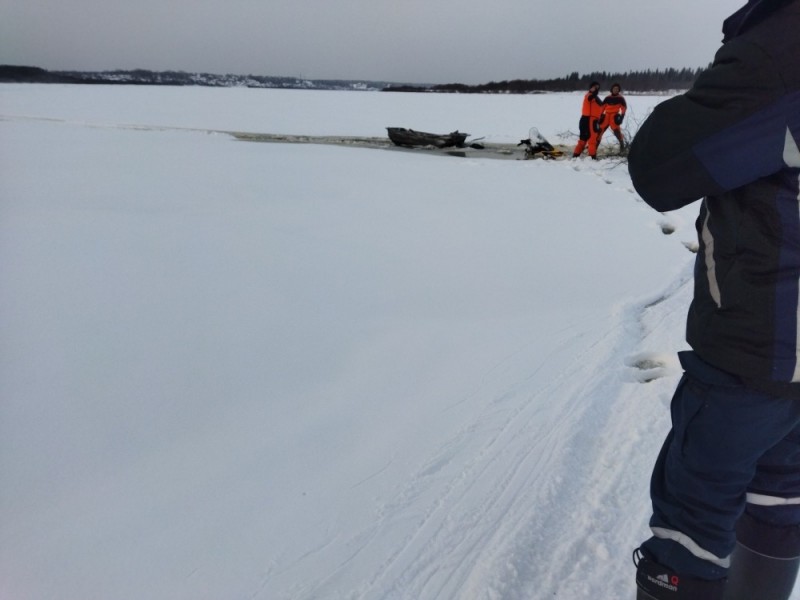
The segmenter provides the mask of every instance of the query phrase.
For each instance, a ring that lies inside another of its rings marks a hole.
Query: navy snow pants
[[[672,426],[655,465],[651,482],[653,514],[649,523],[654,535],[642,545],[642,550],[657,562],[683,575],[705,579],[719,579],[726,575],[737,537],[737,522],[740,541],[771,556],[789,556],[800,548],[800,401],[772,396],[743,386],[739,379],[706,363],[693,352],[681,352],[680,357],[685,372],[674,394],[671,406]],[[741,538],[753,529],[758,533],[748,542]]]

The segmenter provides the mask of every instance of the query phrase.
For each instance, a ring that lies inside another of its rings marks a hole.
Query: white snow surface
[[[273,90],[5,84],[0,87],[0,581],[0,598],[11,600],[293,600],[633,598],[632,551],[647,535],[649,471],[669,426],[667,405],[680,371],[675,354],[683,348],[684,319],[690,296],[696,204],[667,215],[656,213],[639,199],[620,160],[490,160],[360,148],[237,141],[219,130],[315,135],[384,136],[386,125],[441,132],[458,129],[491,141],[518,142],[534,125],[553,142],[574,143],[581,94],[503,96]],[[663,98],[631,96],[630,128]]]

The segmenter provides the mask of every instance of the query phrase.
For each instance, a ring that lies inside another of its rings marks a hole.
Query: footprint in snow
[[[628,375],[631,382],[647,383],[657,379],[673,375],[681,372],[681,368],[677,356],[669,354],[646,352],[628,357],[625,361],[625,366],[629,367]]]
[[[676,227],[675,224],[667,220],[663,220],[658,224],[663,234],[670,235],[676,231]]]

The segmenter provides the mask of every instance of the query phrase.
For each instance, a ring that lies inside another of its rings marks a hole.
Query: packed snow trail
[[[646,533],[648,480],[640,475],[652,466],[655,451],[668,426],[667,405],[679,368],[664,344],[664,339],[679,344],[689,288],[686,271],[657,303],[631,306],[601,325],[560,331],[562,342],[553,339],[553,358],[545,361],[524,380],[485,395],[484,410],[436,452],[392,494],[396,500],[377,509],[373,525],[338,544],[346,559],[322,580],[300,584],[284,598],[327,598],[329,589],[352,590],[340,597],[376,600],[383,598],[535,599],[562,598],[625,597],[631,593],[632,570],[630,554]],[[623,358],[646,349],[649,338],[657,338],[656,352],[647,353],[651,362],[665,365],[652,382],[641,383],[637,367],[624,368]],[[354,562],[377,555],[389,554],[370,580],[351,584],[347,573]],[[515,371],[528,357],[523,349],[487,375],[487,388],[474,392],[482,396],[503,379],[503,370]],[[620,512],[641,528],[620,527]],[[577,337],[590,343],[573,357]],[[552,369],[553,364],[563,364],[560,371]]]
[[[343,553],[343,561],[322,579],[295,584],[285,598],[320,598],[340,596],[365,600],[384,598],[592,598],[599,590],[622,598],[631,590],[632,572],[630,553],[646,534],[648,473],[668,426],[668,402],[680,371],[673,349],[683,347],[683,323],[690,296],[691,254],[687,252],[687,265],[667,287],[654,296],[620,308],[606,318],[573,323],[518,349],[482,376],[482,385],[469,394],[480,410],[391,492],[392,502],[377,506],[371,526],[321,547],[314,553]],[[567,168],[598,176],[597,184],[618,184],[630,195],[618,162],[601,166],[581,160]],[[671,217],[654,215],[653,236],[663,236]],[[532,372],[542,344],[551,350]],[[359,581],[354,572],[375,570],[374,577]],[[443,410],[456,414],[462,401],[457,398]],[[377,556],[387,557],[375,567],[361,568]],[[620,513],[640,527],[620,526]],[[565,522],[575,534],[563,537]],[[308,568],[308,555],[295,568]]]

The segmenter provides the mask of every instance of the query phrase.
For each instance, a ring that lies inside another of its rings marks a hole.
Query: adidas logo
[[[678,592],[678,587],[679,579],[676,575],[670,576],[667,574],[662,574],[655,577],[648,574],[647,579],[652,583],[658,586],[673,592]]]

